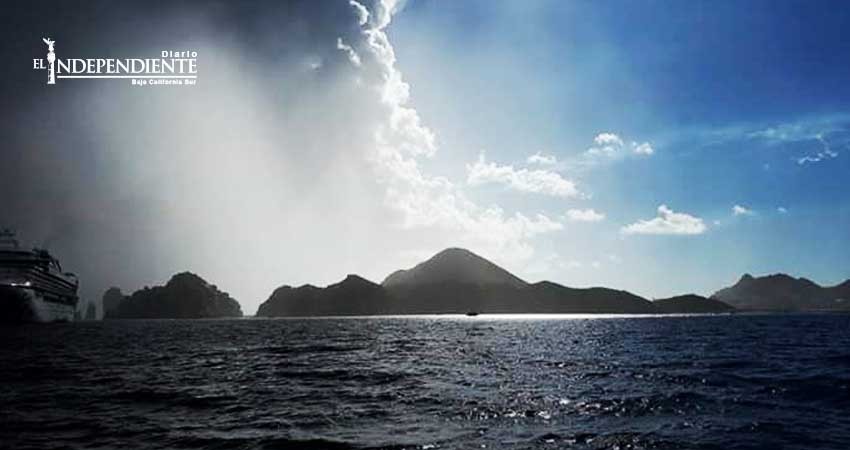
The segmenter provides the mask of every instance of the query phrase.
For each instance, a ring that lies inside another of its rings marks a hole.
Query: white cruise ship
[[[21,248],[13,232],[6,230],[0,230],[0,322],[9,323],[72,321],[77,307],[78,299],[78,280],[74,274],[63,271],[58,261],[45,250],[36,248],[29,250]]]

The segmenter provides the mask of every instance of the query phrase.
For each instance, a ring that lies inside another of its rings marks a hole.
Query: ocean
[[[738,315],[655,317],[613,316],[452,316],[320,319],[164,320],[115,321],[9,327],[0,329],[0,447],[11,449],[232,449],[556,449],[849,449],[850,437],[850,314],[742,314]]]

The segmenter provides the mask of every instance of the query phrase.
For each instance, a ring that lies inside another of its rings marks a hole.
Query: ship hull
[[[49,301],[33,289],[8,286],[0,286],[0,323],[32,323],[63,322],[74,321],[75,306],[71,304]]]

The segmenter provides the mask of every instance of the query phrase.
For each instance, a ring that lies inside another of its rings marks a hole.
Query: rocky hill
[[[785,274],[777,274],[760,277],[754,277],[746,273],[737,283],[732,286],[720,290],[713,294],[711,298],[722,301],[739,309],[746,310],[773,311],[807,311],[830,310],[850,310],[850,280],[834,287],[823,287],[805,278],[794,278]]]
[[[242,313],[239,303],[224,292],[219,291],[217,287],[208,283],[200,277],[187,271],[175,275],[163,286],[147,287],[119,300],[120,290],[113,288],[107,291],[104,296],[105,319],[168,318],[202,318],[241,317]]]
[[[267,301],[260,305],[257,315],[267,317],[296,316],[362,315],[383,314],[391,314],[389,297],[383,288],[379,285],[355,275],[350,275],[342,281],[324,288],[307,285],[299,287],[283,286],[275,290]]]
[[[464,284],[487,285],[504,285],[516,288],[525,287],[527,283],[499,266],[467,250],[458,248],[449,248],[438,253],[426,261],[408,270],[399,270],[389,275],[382,283],[384,287],[407,286],[418,286],[445,282]]]

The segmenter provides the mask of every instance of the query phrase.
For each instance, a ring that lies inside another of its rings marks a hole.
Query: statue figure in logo
[[[54,51],[54,47],[55,41],[48,38],[43,38],[43,42],[48,45],[48,52],[47,56],[48,66],[48,80],[47,84],[55,84],[55,75],[54,64],[56,57]]]

